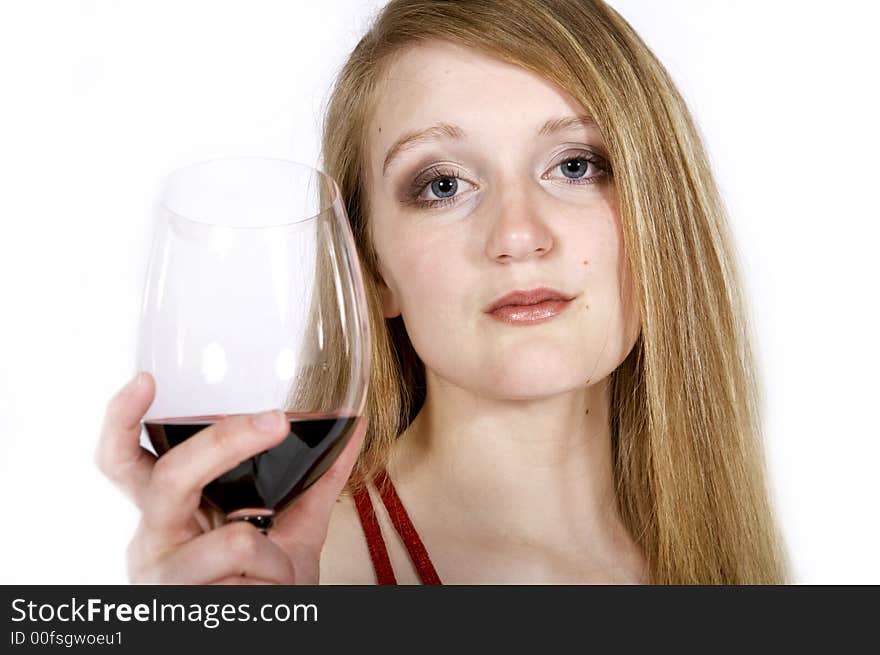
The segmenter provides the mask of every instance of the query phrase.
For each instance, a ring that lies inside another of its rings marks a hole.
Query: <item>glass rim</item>
[[[335,205],[340,198],[338,186],[334,178],[317,167],[295,160],[279,157],[255,155],[225,155],[186,164],[174,169],[163,178],[163,184],[159,203],[163,210],[180,219],[201,226],[220,229],[235,230],[253,230],[280,229],[297,225],[318,219]],[[314,215],[291,221],[271,224],[246,226],[240,225],[224,225],[215,223],[183,214],[170,208],[165,199],[167,187],[172,178],[188,170],[214,163],[224,161],[243,161],[253,160],[279,162],[310,170],[315,173],[328,184],[331,195],[328,205]]]

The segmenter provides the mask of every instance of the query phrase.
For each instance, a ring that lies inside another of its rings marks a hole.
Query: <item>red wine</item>
[[[357,416],[311,415],[288,413],[290,433],[279,445],[245,460],[203,488],[203,496],[211,504],[226,514],[245,508],[264,508],[278,511],[317,480],[332,464],[348,442],[356,422]],[[144,423],[151,442],[159,456],[223,417],[218,415],[151,420]]]

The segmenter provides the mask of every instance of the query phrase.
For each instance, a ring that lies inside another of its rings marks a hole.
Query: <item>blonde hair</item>
[[[610,376],[612,451],[617,497],[622,519],[647,556],[651,582],[663,584],[773,584],[788,581],[786,558],[769,503],[761,441],[761,398],[735,252],[724,209],[700,137],[684,101],[664,67],[626,21],[600,0],[391,0],[355,48],[337,78],[324,119],[323,169],[337,180],[362,261],[372,329],[370,384],[365,410],[369,430],[348,488],[359,488],[387,463],[391,447],[419,411],[425,394],[424,368],[399,319],[384,319],[379,295],[377,258],[369,236],[369,198],[366,186],[368,128],[384,73],[402,50],[429,39],[450,41],[533,72],[565,90],[583,105],[602,133],[613,170],[627,261],[637,293],[643,329],[631,353]]]

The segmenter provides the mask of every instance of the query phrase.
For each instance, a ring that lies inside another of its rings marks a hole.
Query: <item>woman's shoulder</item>
[[[347,492],[343,492],[337,500],[332,511],[328,527],[328,531],[320,559],[320,584],[331,584],[374,585],[376,580],[368,547],[353,496]]]

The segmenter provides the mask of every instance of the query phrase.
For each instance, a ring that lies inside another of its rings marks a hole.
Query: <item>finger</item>
[[[171,544],[192,538],[186,526],[191,524],[194,512],[198,509],[203,487],[250,457],[275,446],[289,433],[289,423],[279,410],[270,413],[269,425],[262,429],[252,415],[235,415],[217,421],[171,449],[156,462],[151,475],[143,509],[144,522],[151,530],[165,534]]]
[[[206,584],[232,577],[254,578],[277,584],[294,584],[294,566],[286,554],[255,527],[246,522],[234,522],[197,537],[173,549],[140,567],[133,566],[133,576],[138,583],[171,584]]]
[[[367,429],[365,417],[360,417],[348,442],[336,460],[327,471],[288,507],[275,518],[274,526],[268,535],[286,550],[302,545],[317,552],[321,551],[326,535],[331,513],[334,505],[349,478],[360,451]]]
[[[203,533],[220,527],[225,524],[225,515],[211,505],[202,497],[200,504],[199,509],[195,514],[195,518],[199,525]]]
[[[95,462],[98,468],[138,506],[142,506],[144,492],[148,485],[153,465],[156,460],[155,456],[140,446],[141,421],[155,396],[155,384],[151,374],[142,372],[112,397],[107,406],[100,437],[95,454]]]

